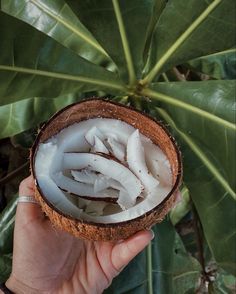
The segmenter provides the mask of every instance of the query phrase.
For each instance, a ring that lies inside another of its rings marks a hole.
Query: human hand
[[[153,237],[152,231],[141,231],[128,239],[123,241],[114,243],[110,242],[96,242],[80,240],[67,233],[53,227],[48,218],[45,217],[39,205],[34,203],[18,203],[16,215],[14,238],[13,261],[12,273],[6,283],[7,287],[17,294],[20,293],[28,294],[41,293],[71,293],[82,294],[86,293],[91,294],[102,293],[104,289],[108,287],[113,279],[129,262],[136,255],[147,246]],[[19,189],[19,196],[34,196],[34,184],[32,175],[21,182]]]

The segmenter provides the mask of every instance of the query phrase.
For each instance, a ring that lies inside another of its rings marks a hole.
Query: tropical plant
[[[9,189],[9,182],[19,184],[19,177],[15,181],[14,176],[19,174],[19,169],[12,171],[8,163],[15,159],[16,150],[9,146],[17,146],[21,151],[29,146],[37,128],[57,110],[66,105],[86,97],[101,96],[135,107],[166,123],[181,147],[184,165],[184,185],[182,191],[182,200],[173,210],[163,223],[154,227],[156,237],[150,246],[133,261],[113,283],[106,293],[191,293],[208,289],[210,293],[226,293],[235,290],[236,258],[235,221],[236,217],[235,172],[235,67],[236,62],[235,35],[235,4],[233,0],[139,0],[133,1],[117,0],[83,1],[61,0],[2,0],[0,15],[0,138],[9,138],[2,140],[1,159],[6,161],[0,171],[3,178],[0,180],[2,199],[7,192],[15,193],[16,188]],[[0,249],[2,254],[0,258],[1,280],[6,279],[11,267],[12,235],[16,200],[8,193],[8,200],[12,198],[3,211],[0,218]],[[5,150],[9,148],[15,150],[11,155]],[[11,176],[3,177],[7,170]]]

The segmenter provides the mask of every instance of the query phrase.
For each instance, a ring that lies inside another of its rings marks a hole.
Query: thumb
[[[17,206],[17,211],[16,216],[21,222],[26,223],[32,220],[36,219],[40,219],[43,215],[40,205],[36,203],[24,202],[19,202]],[[19,198],[23,196],[29,196],[34,197],[35,189],[33,177],[29,176],[20,183],[19,190]]]
[[[118,243],[113,247],[111,257],[112,263],[114,267],[117,271],[121,271],[123,268],[125,266],[140,252],[147,246],[154,237],[154,233],[151,231],[146,230],[148,231],[141,231],[136,234],[133,236],[125,240],[120,243]]]

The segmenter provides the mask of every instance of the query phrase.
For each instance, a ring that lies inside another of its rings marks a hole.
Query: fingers
[[[34,203],[26,202],[28,203],[23,202],[19,202],[17,206],[17,218],[21,219],[21,221],[26,222],[30,220],[39,219],[43,219],[43,214],[40,205]],[[30,196],[34,197],[34,192],[35,194],[34,187],[34,181],[32,176],[29,176],[20,183],[19,190],[19,197],[26,196]]]
[[[20,183],[19,190],[19,197],[22,196],[34,196],[34,181],[32,175],[26,178]]]
[[[122,242],[117,244],[113,247],[111,256],[112,262],[113,265],[116,270],[119,271],[125,266],[140,252],[147,246],[154,237],[154,233],[151,231],[141,231],[126,240],[122,241]]]

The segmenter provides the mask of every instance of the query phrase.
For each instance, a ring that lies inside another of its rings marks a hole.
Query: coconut
[[[80,238],[92,240],[101,240],[106,241],[124,239],[140,230],[149,229],[153,225],[161,221],[174,204],[182,176],[182,166],[180,153],[173,138],[162,124],[142,113],[129,107],[102,99],[90,99],[69,106],[56,113],[41,129],[31,150],[31,168],[35,181],[36,189],[35,196],[41,205],[42,209],[54,225]]]

